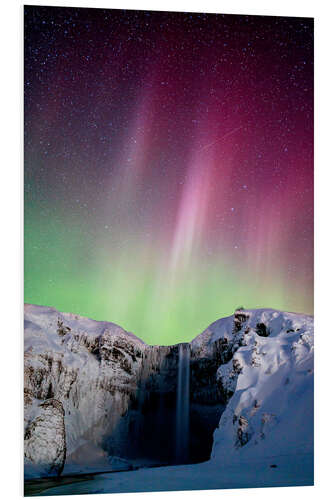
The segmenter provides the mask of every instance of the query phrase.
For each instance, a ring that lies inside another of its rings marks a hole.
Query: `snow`
[[[311,454],[297,455],[291,462],[288,457],[280,457],[278,468],[273,468],[275,456],[267,460],[255,459],[245,464],[219,465],[208,462],[192,465],[142,469],[134,471],[95,475],[92,480],[50,488],[41,495],[58,495],[75,494],[148,492],[167,491],[222,489],[293,486],[304,486],[313,484],[313,466]]]
[[[25,337],[27,336],[26,329],[27,328],[30,343],[32,335],[38,336],[39,331],[41,336],[45,330],[49,333],[54,331],[54,327],[58,322],[58,320],[62,321],[68,327],[74,330],[78,333],[84,333],[89,336],[95,338],[100,336],[107,330],[111,331],[114,335],[124,332],[134,340],[141,344],[145,343],[132,333],[124,330],[116,324],[111,322],[93,320],[89,318],[70,313],[60,312],[55,308],[30,304],[24,304],[25,324]],[[49,342],[54,335],[48,335]]]

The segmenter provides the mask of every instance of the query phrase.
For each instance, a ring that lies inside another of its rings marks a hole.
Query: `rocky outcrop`
[[[48,399],[35,408],[35,415],[26,428],[24,437],[25,449],[25,464],[31,475],[60,475],[63,469],[66,457],[66,440],[64,418],[64,411],[62,403],[55,399]]]
[[[264,323],[257,323],[256,328],[256,333],[260,336],[264,337],[268,337],[270,333],[269,329],[268,329]]]

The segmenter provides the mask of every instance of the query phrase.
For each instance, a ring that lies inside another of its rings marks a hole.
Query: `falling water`
[[[180,344],[179,347],[178,373],[177,390],[176,424],[176,463],[186,463],[189,455],[189,405],[190,365],[190,348],[189,344]]]

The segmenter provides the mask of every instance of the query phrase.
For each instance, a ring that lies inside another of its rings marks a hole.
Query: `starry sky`
[[[24,71],[25,111],[25,301],[120,324],[150,344],[168,344],[190,340],[218,318],[233,313],[236,307],[270,307],[313,314],[313,19],[298,18],[26,6],[24,10],[25,26]]]

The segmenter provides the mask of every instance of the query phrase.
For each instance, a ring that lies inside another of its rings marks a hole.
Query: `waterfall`
[[[189,456],[189,405],[190,391],[189,393],[190,385],[190,348],[189,344],[180,344],[179,347],[178,370],[177,391],[176,423],[176,443],[175,450],[177,463],[186,463]]]

